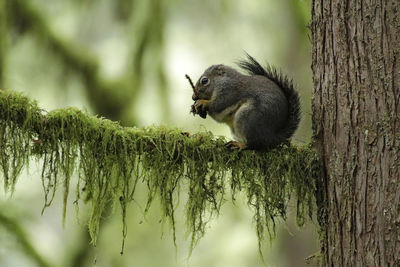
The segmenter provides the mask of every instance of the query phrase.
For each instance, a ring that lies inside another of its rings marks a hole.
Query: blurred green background
[[[192,91],[184,75],[189,74],[195,81],[209,65],[221,63],[232,66],[248,52],[261,62],[267,62],[280,68],[294,79],[301,96],[303,113],[302,122],[292,141],[302,144],[307,143],[311,135],[311,59],[308,23],[310,19],[311,0],[252,1],[238,0],[163,0],[140,1],[136,0],[0,0],[0,88],[24,92],[46,110],[71,106],[118,121],[127,126],[167,125],[181,128],[190,132],[209,130],[218,135],[230,136],[228,126],[218,124],[209,118],[205,120],[189,114]],[[251,212],[242,198],[232,204],[228,196],[220,216],[210,221],[208,231],[190,257],[184,216],[178,216],[177,249],[173,246],[170,227],[160,225],[160,212],[155,205],[144,218],[142,210],[147,190],[138,190],[137,202],[128,209],[128,231],[124,256],[120,255],[122,235],[121,213],[119,207],[110,207],[104,217],[97,246],[91,246],[87,231],[87,208],[84,204],[74,205],[71,196],[65,228],[62,227],[62,195],[57,196],[54,204],[41,215],[43,196],[38,165],[33,161],[30,167],[21,177],[13,194],[2,191],[0,195],[0,266],[133,266],[141,267],[164,266],[220,267],[264,266],[258,253],[257,242]],[[315,223],[310,222],[301,230],[295,225],[294,216],[290,215],[288,221],[279,223],[276,239],[270,244],[267,240],[263,247],[266,266],[287,267],[316,266],[315,256],[307,263],[305,258],[318,252],[318,240]],[[184,207],[184,196],[180,205]]]

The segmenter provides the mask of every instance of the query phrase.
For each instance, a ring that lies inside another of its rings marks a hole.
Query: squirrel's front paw
[[[200,113],[207,112],[209,101],[210,103],[210,100],[206,100],[200,99],[201,100],[197,100],[194,104],[194,107],[197,113]]]
[[[205,118],[206,118],[207,115],[208,105],[210,101],[211,100],[205,100],[201,99],[196,101],[195,102],[192,108],[193,109],[195,114],[199,114],[200,117]]]

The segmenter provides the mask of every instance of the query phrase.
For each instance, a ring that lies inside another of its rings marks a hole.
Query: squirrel
[[[234,140],[227,144],[230,148],[261,150],[273,148],[283,143],[287,143],[298,127],[301,114],[299,96],[293,85],[293,81],[270,65],[263,67],[251,56],[247,53],[247,60],[242,60],[237,63],[240,68],[247,71],[248,75],[243,74],[232,68],[221,64],[213,65],[206,69],[194,87],[188,75],[186,76],[191,84],[194,92],[192,98],[195,102],[192,107],[191,112],[205,118],[208,114],[215,120],[229,125]]]

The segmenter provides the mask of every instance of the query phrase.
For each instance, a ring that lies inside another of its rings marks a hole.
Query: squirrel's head
[[[227,83],[226,78],[233,75],[230,74],[236,75],[237,71],[225,65],[220,64],[218,65],[213,65],[206,69],[199,79],[195,85],[196,93],[191,96],[194,101],[201,99],[210,100],[212,96],[215,89],[222,86]]]

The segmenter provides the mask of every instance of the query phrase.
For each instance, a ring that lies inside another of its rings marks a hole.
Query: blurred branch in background
[[[138,25],[132,25],[132,28],[129,28],[134,49],[132,51],[132,63],[130,75],[135,94],[134,99],[137,99],[140,92],[143,88],[143,82],[145,77],[152,77],[151,81],[156,81],[159,102],[162,108],[163,119],[167,121],[169,112],[168,103],[168,90],[164,64],[164,39],[165,17],[165,9],[161,0],[150,0],[145,8],[146,15],[143,19],[144,21],[139,24],[140,29],[134,30]],[[150,67],[146,68],[148,72],[143,71],[146,64],[146,57],[147,55]]]
[[[0,90],[4,89],[5,85],[5,77],[6,59],[7,39],[7,24],[6,26],[7,21],[6,17],[7,11],[7,5],[6,0],[0,0]]]
[[[156,53],[154,58],[156,66],[156,74],[158,83],[157,86],[162,105],[162,112],[164,120],[168,119],[169,110],[168,99],[168,90],[164,64],[164,34],[165,30],[164,30],[166,22],[165,19],[165,10],[162,0],[151,0],[151,11],[153,14],[154,18],[152,22],[153,32],[153,45],[154,45],[153,49]]]
[[[64,40],[53,31],[38,10],[29,1],[21,0],[14,0],[10,2],[10,23],[17,28],[20,33],[24,33],[26,31],[30,31],[56,55],[67,68],[81,76],[84,82],[89,102],[93,107],[96,113],[102,116],[106,116],[115,120],[119,120],[127,107],[130,106],[134,95],[132,94],[124,80],[111,82],[102,80],[98,73],[100,68],[97,60],[86,51],[70,42]]]
[[[0,225],[6,229],[17,239],[18,243],[27,255],[36,262],[38,266],[43,267],[48,267],[53,266],[46,261],[38,252],[32,244],[30,240],[28,239],[27,235],[20,224],[18,219],[15,219],[7,216],[0,212]]]
[[[115,17],[122,22],[128,22],[132,14],[134,8],[135,0],[117,0],[115,1],[114,2],[114,11],[116,16]]]
[[[168,117],[168,100],[166,78],[163,61],[164,57],[163,50],[164,45],[163,36],[165,20],[164,9],[160,0],[152,0],[148,2],[145,20],[140,31],[132,31],[128,26],[128,34],[133,34],[132,39],[134,46],[132,53],[132,66],[124,78],[113,81],[105,81],[99,74],[99,64],[95,57],[87,51],[70,41],[66,41],[52,30],[45,18],[33,4],[25,0],[10,1],[10,9],[9,20],[12,25],[16,27],[19,33],[32,32],[37,39],[48,46],[49,50],[57,56],[65,67],[79,75],[84,82],[89,102],[96,113],[114,120],[119,120],[126,124],[136,124],[134,117],[130,111],[133,103],[142,89],[144,77],[153,76],[157,87],[164,117]],[[152,68],[150,73],[143,72],[144,58],[147,53],[149,63]],[[131,12],[126,11],[121,14],[121,8],[115,9],[126,21]],[[126,3],[126,7],[133,8],[133,1],[121,2]]]

